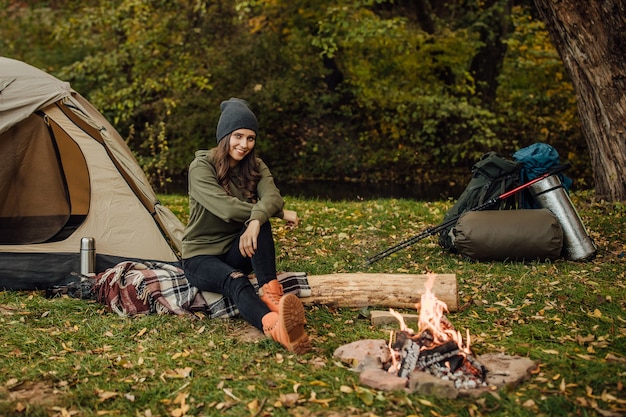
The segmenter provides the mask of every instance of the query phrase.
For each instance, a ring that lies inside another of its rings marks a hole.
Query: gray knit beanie
[[[252,130],[257,134],[258,123],[254,114],[250,109],[248,104],[245,100],[237,98],[230,98],[230,99],[222,102],[220,106],[222,112],[217,125],[216,134],[217,143],[219,143],[221,139],[231,134],[235,130],[244,128]]]

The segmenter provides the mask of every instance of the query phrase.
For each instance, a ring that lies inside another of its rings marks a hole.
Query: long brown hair
[[[239,175],[238,179],[244,198],[250,202],[256,202],[258,196],[256,191],[257,185],[261,178],[258,161],[256,157],[255,148],[253,148],[250,153],[243,158],[239,163]],[[230,134],[220,140],[216,148],[215,157],[215,163],[218,182],[229,195],[232,195],[229,184],[231,178],[229,149],[230,147]]]

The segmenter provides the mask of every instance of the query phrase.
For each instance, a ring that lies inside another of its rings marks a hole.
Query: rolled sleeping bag
[[[521,209],[519,210],[501,210],[469,211],[460,216],[452,231],[453,239],[453,244],[459,253],[470,258],[483,261],[522,260],[535,260],[556,259],[560,258],[563,247],[563,232],[559,221],[549,209]]]

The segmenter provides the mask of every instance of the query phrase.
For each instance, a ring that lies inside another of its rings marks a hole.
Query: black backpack
[[[472,177],[467,186],[454,205],[444,216],[444,223],[454,217],[458,217],[465,212],[474,209],[491,200],[495,199],[504,193],[519,185],[520,181],[521,162],[509,160],[500,156],[495,152],[490,152],[483,155],[479,161],[472,166]],[[444,248],[453,252],[454,248],[449,232],[455,226],[452,224],[439,233],[439,244]],[[517,199],[515,195],[487,208],[492,210],[499,209],[512,209],[517,207]]]

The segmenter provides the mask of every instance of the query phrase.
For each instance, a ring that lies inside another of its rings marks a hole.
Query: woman
[[[292,225],[298,225],[297,212],[283,209],[284,202],[268,168],[254,153],[258,125],[256,117],[244,100],[233,98],[221,103],[221,113],[216,130],[217,148],[198,151],[189,168],[189,203],[190,217],[183,239],[183,265],[188,282],[201,290],[220,293],[232,300],[243,318],[289,350],[299,354],[311,350],[309,338],[304,329],[305,319],[303,305],[294,294],[284,294],[276,275],[275,249],[269,218],[274,217],[282,218]],[[260,287],[258,295],[247,277],[254,270]]]

